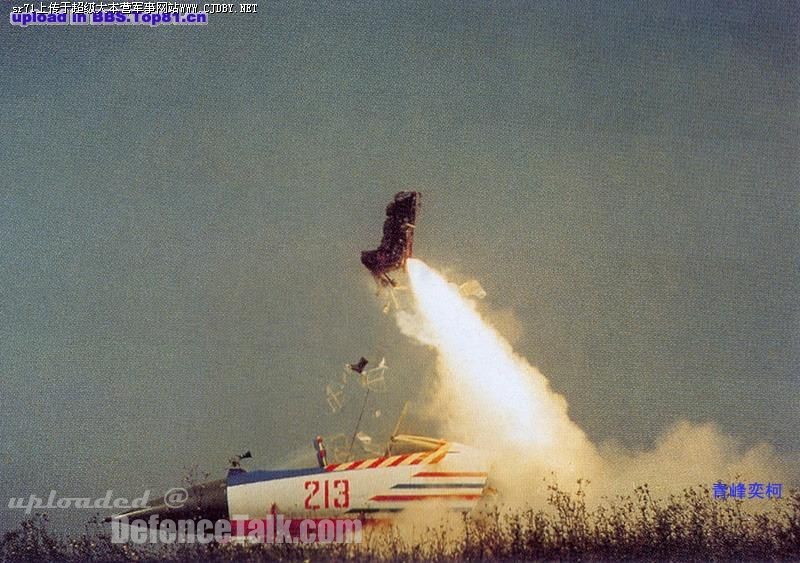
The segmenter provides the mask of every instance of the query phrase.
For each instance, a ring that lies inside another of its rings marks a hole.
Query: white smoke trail
[[[492,454],[496,462],[496,474],[507,469],[503,461],[513,459],[518,469],[522,461],[527,476],[534,472],[545,477],[550,471],[571,479],[592,470],[598,462],[596,451],[583,432],[569,419],[565,400],[551,389],[545,377],[523,358],[516,355],[503,337],[483,321],[471,302],[460,295],[457,288],[419,260],[409,260],[407,268],[412,291],[416,301],[416,313],[398,313],[398,324],[403,332],[438,350],[437,369],[439,377],[434,408],[446,435],[481,446]]]
[[[595,482],[589,492],[595,494],[630,493],[634,486],[648,481],[652,489],[671,492],[677,487],[710,483],[739,475],[749,475],[756,479],[786,477],[788,473],[769,445],[760,444],[745,452],[739,442],[720,433],[715,426],[680,423],[659,440],[654,451],[628,452],[618,447],[604,446],[601,455],[579,427],[568,417],[566,401],[551,389],[546,378],[523,358],[514,353],[509,343],[480,317],[473,302],[459,295],[458,288],[419,260],[411,259],[407,265],[410,286],[415,300],[414,312],[398,311],[397,322],[403,333],[437,350],[437,379],[431,407],[432,415],[446,437],[480,446],[494,460],[493,475],[496,485],[508,494],[504,502],[518,500],[527,503],[543,500],[543,480],[554,474],[559,483],[568,483],[581,476]]]

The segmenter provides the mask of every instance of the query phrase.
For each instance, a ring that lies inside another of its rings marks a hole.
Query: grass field
[[[5,561],[322,561],[350,559],[373,561],[582,560],[729,560],[800,561],[800,491],[792,490],[781,499],[767,501],[715,500],[707,487],[690,488],[664,499],[653,499],[646,485],[636,489],[633,494],[588,509],[580,484],[574,494],[551,485],[547,509],[503,513],[496,511],[466,516],[456,527],[441,525],[428,528],[412,539],[399,530],[366,533],[361,544],[299,545],[241,545],[197,544],[143,546],[111,543],[108,526],[95,521],[78,537],[60,537],[50,532],[46,515],[36,515],[5,535],[0,542],[0,560]],[[769,509],[756,512],[751,510],[758,502],[769,503]]]

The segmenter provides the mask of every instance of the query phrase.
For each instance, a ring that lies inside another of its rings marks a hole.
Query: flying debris
[[[235,470],[243,471],[241,464],[242,460],[252,458],[252,454],[250,450],[249,450],[244,453],[239,455],[236,455],[229,459],[229,463],[230,465],[229,470]]]
[[[395,295],[395,290],[407,289],[406,287],[402,287],[395,285],[389,285],[388,288],[389,298],[385,304],[382,310],[384,314],[388,314],[393,306],[398,312],[401,308],[400,305]]]
[[[382,455],[383,450],[380,446],[376,445],[372,437],[362,431],[358,431],[356,435],[356,439],[360,444],[362,449],[366,452],[371,455]]]
[[[340,383],[335,383],[326,385],[326,399],[331,410],[334,413],[338,412],[343,406],[344,385]]]
[[[362,356],[357,363],[345,364],[341,377],[326,384],[325,389],[326,400],[333,414],[341,410],[345,402],[345,390],[354,373],[358,375],[358,382],[360,386],[368,391],[382,392],[386,391],[386,384],[385,375],[388,368],[384,357],[375,368],[367,369],[370,360]]]
[[[363,374],[366,366],[369,362],[366,358],[362,356],[357,363],[351,364],[346,364],[346,368],[351,370],[359,374]]]
[[[420,205],[421,193],[414,191],[403,191],[396,194],[393,201],[386,208],[386,218],[383,228],[383,236],[379,247],[375,250],[362,251],[361,256],[361,262],[373,275],[381,285],[394,287],[397,283],[387,275],[391,271],[404,268],[408,258],[412,256],[413,238],[416,218]]]
[[[482,299],[487,296],[486,292],[477,280],[473,279],[474,280],[469,280],[459,286],[459,291],[463,297],[474,297],[478,299]]]
[[[389,369],[384,357],[375,368],[367,369],[366,366],[370,363],[365,357],[361,357],[358,363],[350,364],[345,364],[345,369],[341,376],[341,380],[326,386],[326,393],[329,398],[336,396],[343,391],[348,381],[353,374],[351,372],[358,374],[360,383],[362,387],[375,391],[385,391],[385,372]],[[341,401],[337,406],[341,407]]]
[[[385,373],[388,368],[384,357],[383,357],[377,367],[367,370],[361,374],[361,382],[362,386],[370,390],[380,392],[385,391]]]

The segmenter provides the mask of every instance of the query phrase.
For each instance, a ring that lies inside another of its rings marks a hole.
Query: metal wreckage
[[[370,437],[359,430],[368,393],[383,385],[383,375],[387,367],[384,359],[375,368],[367,369],[368,360],[362,356],[358,362],[345,365],[344,382],[348,373],[357,376],[365,392],[361,414],[347,449],[337,448],[336,459],[329,460],[324,440],[318,436],[313,441],[317,459],[317,466],[299,469],[245,470],[240,461],[252,457],[249,451],[232,459],[226,477],[189,487],[187,500],[178,507],[166,497],[159,498],[146,507],[116,514],[106,520],[128,523],[135,521],[149,522],[167,519],[220,520],[245,519],[232,530],[250,530],[254,521],[264,521],[277,513],[291,519],[345,519],[360,518],[364,524],[387,523],[407,508],[433,502],[451,511],[468,512],[474,508],[486,489],[488,475],[483,456],[473,448],[446,440],[398,433],[405,408],[385,448],[375,448]],[[382,287],[392,290],[398,286],[388,273],[403,269],[412,253],[416,221],[420,206],[420,192],[402,190],[387,207],[381,242],[377,249],[362,252],[361,261]],[[357,439],[371,456],[354,460],[353,443]],[[481,297],[482,288],[468,281],[470,293]],[[331,390],[329,385],[328,401],[334,413],[342,403],[331,403]]]

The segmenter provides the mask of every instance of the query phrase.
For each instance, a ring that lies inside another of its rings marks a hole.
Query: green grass
[[[690,488],[664,499],[653,499],[646,485],[636,489],[633,495],[616,499],[592,508],[587,507],[581,482],[574,494],[551,485],[547,510],[524,510],[512,513],[496,511],[467,516],[454,528],[443,524],[426,529],[412,541],[399,531],[385,530],[365,533],[364,543],[353,545],[151,545],[141,546],[111,543],[108,525],[90,522],[85,533],[77,537],[58,537],[49,531],[47,517],[40,514],[25,521],[16,529],[5,534],[0,543],[0,560],[5,561],[288,561],[323,561],[349,559],[377,561],[579,560],[694,560],[698,561],[721,560],[800,561],[800,491],[792,491],[784,498],[767,501],[743,500],[715,500],[707,487]],[[757,513],[750,509],[757,506],[770,508]]]

